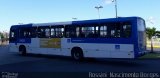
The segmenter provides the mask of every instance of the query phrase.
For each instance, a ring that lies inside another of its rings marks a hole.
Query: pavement
[[[26,78],[28,77],[28,72],[30,75],[32,71],[35,75],[37,71],[38,72],[39,72],[37,75],[41,75],[39,74],[40,73],[43,75],[48,75],[46,72],[50,73],[51,76],[54,71],[54,77],[57,73],[59,75],[64,72],[72,75],[77,72],[85,73],[92,72],[150,72],[159,73],[160,71],[160,59],[98,59],[92,60],[88,59],[84,60],[86,61],[80,62],[75,61],[69,57],[56,56],[40,55],[29,54],[28,56],[22,56],[17,53],[7,51],[9,50],[8,46],[0,46],[0,72],[18,72],[22,74],[24,73],[22,72],[27,72],[27,76]],[[43,76],[39,76],[43,78],[45,77]],[[49,77],[52,78],[54,78],[53,77]],[[35,77],[30,77],[33,78]]]

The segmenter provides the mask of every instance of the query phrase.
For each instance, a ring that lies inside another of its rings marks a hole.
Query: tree
[[[3,33],[0,32],[0,38],[3,39],[4,37]]]
[[[152,40],[153,36],[157,35],[156,34],[156,28],[152,27],[154,28],[151,28],[147,27],[146,29],[146,33],[149,40],[151,40],[151,52],[153,52],[153,44]]]
[[[0,32],[0,40],[3,44],[4,40],[4,36],[3,33]]]

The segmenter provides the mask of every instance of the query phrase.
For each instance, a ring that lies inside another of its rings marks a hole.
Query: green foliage
[[[156,28],[152,27],[154,28],[151,28],[147,27],[146,29],[146,33],[149,40],[150,38],[151,42],[151,52],[153,52],[153,43],[151,39],[152,39],[153,36],[159,36],[160,35],[160,31],[156,31]]]
[[[149,40],[150,39],[156,34],[156,28],[152,27],[154,28],[151,28],[147,27],[146,29],[146,33]]]
[[[139,58],[144,59],[148,58],[146,59],[151,59],[154,58],[152,59],[159,58],[160,58],[160,54],[158,53],[149,53]]]
[[[4,36],[1,32],[0,35],[1,39],[5,38],[4,37]]]

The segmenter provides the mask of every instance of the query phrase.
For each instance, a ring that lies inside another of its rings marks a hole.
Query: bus
[[[77,60],[81,60],[85,58],[134,58],[132,59],[137,58],[145,54],[146,49],[145,20],[140,17],[120,17],[116,18],[99,19],[89,20],[74,21],[64,22],[42,23],[35,23],[19,25],[15,25],[11,26],[10,31],[10,40],[9,42],[10,52],[16,52],[22,54],[20,55],[25,55],[29,53],[34,54],[55,55],[66,56],[70,56],[74,59]]]

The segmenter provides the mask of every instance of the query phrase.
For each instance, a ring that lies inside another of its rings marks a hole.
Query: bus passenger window
[[[121,26],[119,25],[116,26],[115,37],[120,38],[121,36]]]
[[[10,35],[10,39],[13,40],[16,38],[16,32],[12,30],[11,29]]]
[[[36,38],[37,36],[37,27],[32,27],[31,30],[31,36],[32,38]]]
[[[100,26],[100,37],[107,37],[107,26]]]
[[[82,35],[83,33],[84,37],[87,37],[88,33],[87,31],[87,27],[82,27]]]
[[[45,37],[48,38],[50,37],[50,30],[51,29],[47,28],[45,30]]]
[[[111,30],[111,37],[115,37],[115,30]]]
[[[32,29],[27,27],[23,27],[21,28],[20,29],[20,38],[31,38],[32,36]]]
[[[90,27],[82,27],[82,33],[86,35],[84,36],[87,38],[94,38],[95,36],[95,29],[93,25],[93,27],[89,26]]]
[[[127,38],[131,36],[131,25],[126,25],[128,24],[124,25],[123,26],[123,37]]]
[[[69,38],[70,36],[70,30],[69,32],[70,28],[69,30],[70,27],[69,26],[65,26],[65,37]]]
[[[39,27],[38,30],[38,37],[41,38],[49,38],[50,36],[50,28],[48,27]]]
[[[37,35],[41,38],[45,38],[45,29],[41,28],[39,30],[39,35]]]
[[[11,31],[11,38],[15,38],[15,32],[13,31]]]
[[[10,35],[9,41],[12,42],[16,41],[16,30],[12,30],[11,28]]]
[[[53,28],[51,28],[51,36],[52,38],[56,36],[55,33],[55,29]]]
[[[80,37],[80,27],[77,27],[76,30],[76,37]]]
[[[111,32],[111,37],[114,38],[120,38],[121,36],[121,26],[117,23],[113,24],[112,23],[112,26],[109,27],[111,27],[110,34]]]
[[[96,26],[95,29],[95,38],[99,37],[99,26]]]
[[[77,27],[71,26],[66,26],[65,34],[67,38],[76,38],[78,34],[78,29],[75,28]],[[77,31],[76,32],[76,30],[77,30]]]
[[[55,28],[55,36],[56,38],[60,38],[64,37],[64,28]]]

